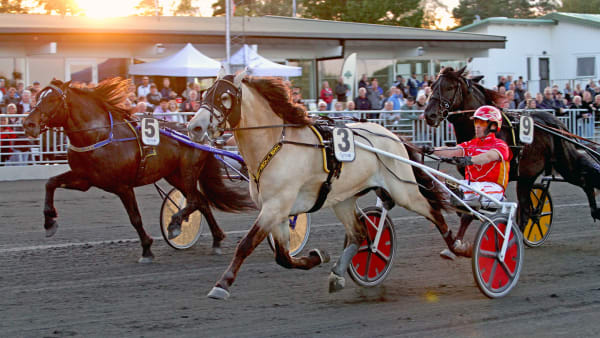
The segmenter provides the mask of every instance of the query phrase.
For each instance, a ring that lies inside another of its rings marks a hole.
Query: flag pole
[[[233,1],[231,0],[225,0],[225,6],[226,14],[225,12],[226,20],[226,54],[225,69],[227,73],[230,73],[230,47],[231,49],[230,42],[230,26],[231,6],[230,1]]]

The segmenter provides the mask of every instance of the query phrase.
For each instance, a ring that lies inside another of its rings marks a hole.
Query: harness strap
[[[256,175],[250,174],[257,186],[257,190],[259,187],[259,180],[262,172],[267,166],[273,157],[278,153],[281,148],[283,144],[281,141],[280,141],[272,147],[270,151],[266,154],[261,162],[257,171]]]
[[[70,144],[68,149],[78,152],[86,152],[95,150],[113,142],[119,142],[126,141],[137,140],[137,136],[135,137],[118,139],[114,139],[113,130],[113,124],[114,126],[112,114],[109,111],[110,125],[109,137],[104,140],[89,146],[83,147],[77,147]]]

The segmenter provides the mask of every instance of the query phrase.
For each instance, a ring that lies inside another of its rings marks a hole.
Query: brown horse
[[[538,176],[544,171],[549,173],[553,168],[569,183],[582,187],[585,192],[589,202],[593,219],[600,219],[600,210],[596,206],[594,188],[600,188],[600,167],[588,156],[579,152],[574,144],[549,133],[539,128],[535,128],[535,134],[533,143],[526,145],[519,144],[518,139],[519,131],[517,126],[513,125],[516,121],[509,121],[509,116],[506,116],[500,132],[496,135],[505,141],[510,146],[513,153],[509,180],[517,182],[517,193],[519,206],[530,206],[519,208],[518,221],[522,231],[530,218],[531,206],[531,197],[530,192]],[[430,126],[437,127],[445,118],[453,125],[458,143],[470,140],[474,137],[474,125],[470,117],[473,112],[463,113],[450,113],[462,110],[474,110],[483,105],[496,105],[501,106],[505,98],[497,92],[483,87],[477,82],[483,77],[467,78],[465,72],[465,67],[455,71],[450,66],[443,70],[432,86],[433,93],[425,110],[426,121]],[[530,115],[536,123],[565,131],[567,127],[552,114],[541,111],[534,111]]]
[[[208,296],[214,298],[223,299],[229,296],[229,291],[244,260],[270,232],[275,236],[276,262],[285,268],[310,269],[329,260],[323,250],[314,250],[304,257],[291,257],[286,249],[289,236],[288,216],[309,211],[319,207],[331,207],[347,231],[348,245],[331,271],[329,282],[330,292],[341,290],[345,285],[344,273],[366,235],[366,230],[357,217],[355,203],[360,195],[371,189],[375,190],[388,209],[397,204],[422,215],[434,223],[444,238],[449,248],[453,249],[454,238],[448,230],[441,211],[444,201],[434,181],[422,171],[402,162],[357,148],[354,162],[345,162],[338,178],[327,184],[328,174],[323,167],[323,149],[319,147],[319,139],[310,128],[312,121],[303,109],[291,103],[288,90],[283,81],[275,78],[245,78],[243,72],[235,77],[220,73],[214,85],[207,90],[202,106],[187,126],[191,136],[196,142],[221,136],[226,123],[232,127],[241,154],[253,179],[250,184],[250,194],[261,210],[254,224],[238,245],[231,263]],[[374,147],[401,157],[414,159],[418,156],[415,149],[406,146],[404,142],[384,127],[371,123],[350,123],[346,131]],[[320,191],[331,189],[322,204],[318,203]]]
[[[164,178],[183,193],[187,200],[187,206],[173,216],[168,231],[174,238],[180,232],[181,222],[197,209],[207,218],[213,238],[213,252],[219,253],[220,242],[226,237],[213,217],[210,206],[226,211],[239,211],[251,209],[253,205],[248,196],[224,185],[218,160],[211,153],[198,150],[161,135],[159,145],[150,150],[142,146],[128,111],[120,106],[124,102],[129,81],[116,78],[101,82],[94,90],[80,89],[69,87],[69,83],[54,81],[39,93],[39,102],[23,122],[27,136],[35,137],[48,128],[63,128],[71,143],[68,153],[69,171],[49,179],[46,184],[46,194],[44,211],[46,236],[51,237],[57,230],[57,214],[54,204],[54,192],[57,187],[85,191],[94,186],[117,195],[124,205],[131,221],[139,236],[143,250],[140,262],[151,262],[154,256],[151,251],[153,239],[147,235],[143,227],[133,188],[152,183]]]

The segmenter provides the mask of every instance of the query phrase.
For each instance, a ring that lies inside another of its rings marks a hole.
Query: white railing
[[[2,139],[0,146],[0,165],[29,165],[62,164],[67,163],[67,151],[69,144],[68,139],[62,131],[49,131],[34,139],[30,139],[25,136],[20,122],[4,125],[0,124],[0,135]],[[333,112],[329,111],[311,111],[308,113],[335,116],[347,116],[361,118],[371,117],[369,121],[380,124],[418,145],[428,144],[434,146],[442,146],[456,142],[452,124],[445,121],[437,128],[432,128],[427,125],[424,119],[420,118],[422,111],[394,111],[390,112],[370,111]],[[582,110],[565,110],[565,114],[558,117],[572,133],[596,141],[600,141],[600,121],[596,121],[593,115],[588,118],[577,118],[577,113]],[[174,113],[163,114],[167,116],[177,116],[180,121],[187,121],[193,116],[194,112]],[[5,115],[0,116],[22,120],[23,115]],[[3,138],[10,134],[15,135],[14,139]],[[5,131],[5,127],[13,128],[13,132]],[[18,145],[9,145],[8,141],[15,141]]]

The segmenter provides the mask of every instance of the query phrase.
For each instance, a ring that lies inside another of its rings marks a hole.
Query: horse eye
[[[232,105],[232,101],[230,95],[226,93],[223,93],[221,97],[221,101],[223,105],[226,109],[230,109]]]

